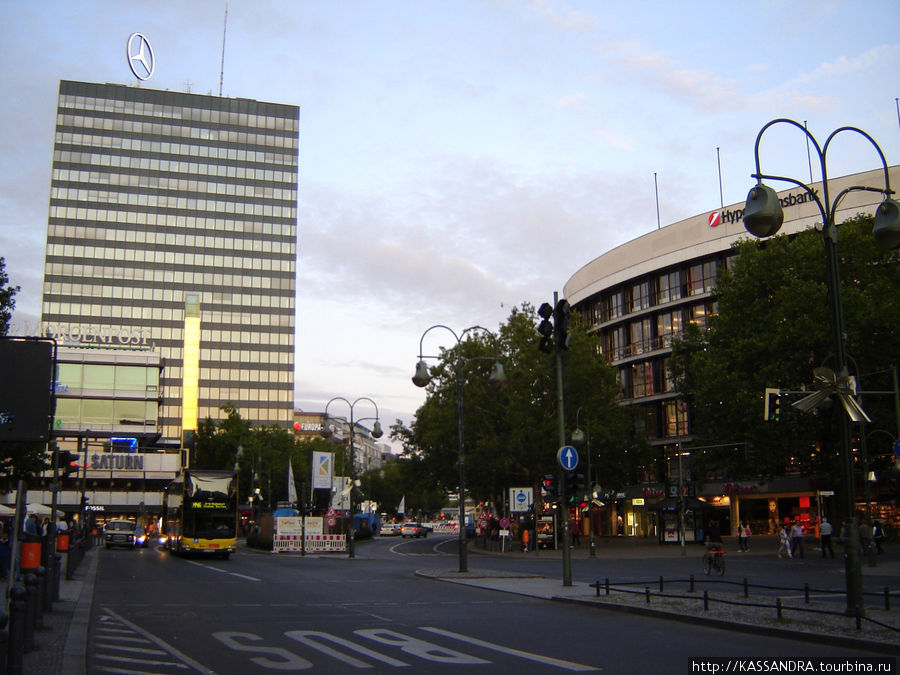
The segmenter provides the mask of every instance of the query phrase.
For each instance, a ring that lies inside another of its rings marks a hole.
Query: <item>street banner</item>
[[[312,473],[312,485],[314,489],[332,489],[333,475],[334,453],[315,451],[313,452]]]
[[[295,481],[293,472],[292,467],[292,463],[289,458],[288,484],[287,488],[288,500],[291,504],[293,506],[297,504],[297,495]]]

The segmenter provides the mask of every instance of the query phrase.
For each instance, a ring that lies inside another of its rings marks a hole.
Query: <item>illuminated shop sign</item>
[[[710,227],[716,227],[723,223],[735,223],[743,220],[744,209],[732,209],[728,210],[711,212],[708,218],[708,223]],[[805,191],[798,194],[791,194],[779,199],[782,209],[803,204],[813,201],[813,196]],[[817,197],[818,191],[814,189],[813,192]]]
[[[89,468],[93,470],[144,470],[144,456],[137,454],[126,454],[96,453],[91,455]]]

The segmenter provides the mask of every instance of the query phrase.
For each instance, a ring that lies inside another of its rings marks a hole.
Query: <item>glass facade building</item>
[[[176,444],[198,419],[221,419],[220,405],[231,402],[252,424],[291,427],[293,413],[299,113],[297,106],[115,85],[64,81],[60,82],[52,170],[42,306],[42,330],[65,344],[134,345],[158,351],[163,363],[158,423],[164,443]]]

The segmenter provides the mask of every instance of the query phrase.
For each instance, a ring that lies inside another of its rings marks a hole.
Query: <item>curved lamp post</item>
[[[352,529],[353,501],[353,487],[355,483],[355,427],[362,421],[375,420],[371,436],[377,439],[383,437],[383,432],[380,422],[378,407],[374,400],[368,397],[360,397],[356,399],[351,403],[347,398],[340,397],[334,397],[327,402],[324,413],[327,423],[329,406],[336,401],[342,401],[348,405],[350,412],[349,424],[350,438],[350,457],[349,461],[350,465],[349,469],[351,485],[350,498],[351,531]],[[366,401],[372,404],[375,409],[375,417],[368,417],[357,419],[354,417],[355,411],[355,406],[362,401]]]
[[[880,245],[889,249],[900,248],[900,204],[891,198],[888,166],[883,153],[872,137],[856,127],[842,127],[832,132],[821,147],[805,127],[794,120],[779,118],[769,122],[759,132],[755,143],[756,185],[749,191],[743,217],[745,227],[751,235],[761,238],[775,235],[782,225],[784,216],[776,191],[763,183],[764,179],[791,183],[803,189],[817,205],[823,220],[823,234],[826,257],[826,276],[831,314],[832,337],[838,378],[842,380],[847,377],[847,356],[844,341],[844,321],[839,276],[839,259],[837,253],[837,225],[835,218],[839,202],[852,191],[868,191],[882,193],[885,198],[876,209],[873,236]],[[805,134],[814,147],[819,160],[822,178],[822,200],[809,185],[789,177],[763,174],[760,169],[759,146],[763,135],[770,127],[782,123],[795,126]],[[827,150],[832,140],[843,131],[852,131],[864,137],[874,146],[883,165],[884,187],[852,186],[842,190],[832,202],[829,198],[829,188],[826,163]],[[864,612],[858,526],[855,508],[849,426],[847,416],[839,415],[844,510],[847,539],[845,562],[847,613]]]
[[[589,512],[589,557],[596,557],[596,549],[594,535],[594,525],[593,510],[594,494],[591,459],[590,434],[590,419],[587,420],[586,433],[580,429],[580,415],[583,407],[579,407],[576,414],[576,427],[571,436],[571,441],[575,444],[579,445],[585,442],[585,450],[587,458],[587,464],[589,496],[588,506]]]
[[[467,572],[467,542],[465,522],[465,468],[464,423],[463,370],[466,363],[477,360],[493,360],[494,364],[489,380],[492,385],[498,386],[506,381],[506,377],[497,355],[493,357],[480,357],[462,358],[462,341],[470,331],[483,331],[496,340],[496,335],[488,329],[478,326],[474,326],[464,329],[459,335],[449,327],[440,324],[429,327],[420,338],[419,360],[412,381],[418,387],[424,387],[432,380],[425,359],[441,359],[439,355],[423,355],[423,340],[432,329],[441,328],[451,333],[456,341],[457,353],[455,373],[457,389],[458,453],[459,479],[459,572]]]

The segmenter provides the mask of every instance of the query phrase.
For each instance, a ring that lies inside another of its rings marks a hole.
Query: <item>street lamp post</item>
[[[462,341],[469,332],[483,331],[496,340],[496,335],[491,331],[480,326],[472,326],[463,330],[459,335],[449,327],[440,324],[429,327],[420,338],[419,360],[412,381],[417,387],[424,387],[432,380],[424,358],[440,359],[439,355],[423,355],[423,340],[432,329],[441,328],[451,333],[456,341],[457,354],[455,371],[457,395],[459,494],[459,572],[463,573],[468,571],[467,560],[467,543],[465,513],[465,469],[463,368],[466,363],[477,360],[493,360],[494,366],[488,381],[494,385],[499,385],[506,381],[506,377],[497,355],[493,357],[480,357],[462,358]]]
[[[762,238],[776,235],[783,221],[783,212],[776,191],[763,183],[763,179],[782,181],[794,184],[805,190],[820,211],[823,221],[822,230],[826,256],[826,281],[828,289],[833,343],[838,380],[847,380],[847,373],[843,310],[839,278],[839,259],[837,253],[837,224],[835,220],[838,205],[842,198],[853,191],[869,191],[882,193],[885,198],[876,209],[873,235],[879,244],[889,249],[896,249],[900,244],[900,204],[889,197],[894,193],[890,188],[888,165],[880,148],[871,136],[856,127],[842,127],[831,133],[822,147],[805,127],[794,120],[779,118],[769,122],[759,131],[755,145],[756,185],[749,191],[743,218],[746,229],[754,236]],[[793,178],[763,174],[760,169],[759,146],[763,135],[771,126],[782,123],[792,125],[804,132],[814,148],[819,159],[822,178],[822,198],[809,186]],[[841,191],[834,200],[830,202],[826,160],[827,151],[831,141],[843,131],[853,131],[867,139],[876,149],[884,169],[884,187],[852,186]],[[843,490],[844,525],[847,541],[845,552],[845,572],[848,615],[864,611],[858,525],[855,509],[849,424],[847,417],[839,414],[840,444]]]
[[[355,485],[355,427],[360,422],[368,420],[376,420],[371,434],[375,439],[380,438],[383,434],[380,422],[378,407],[374,400],[368,397],[359,397],[351,403],[348,399],[338,396],[331,399],[327,402],[325,407],[326,427],[328,416],[328,407],[335,401],[342,401],[348,405],[350,412],[349,426],[350,438],[350,447],[349,470],[350,476],[349,511],[350,521],[348,531],[348,553],[350,557],[354,557],[354,540],[355,530],[353,526],[353,492]],[[362,401],[368,401],[375,409],[375,417],[369,417],[358,419],[354,418],[355,406]]]
[[[587,479],[589,491],[588,507],[589,521],[589,557],[596,557],[596,548],[594,534],[593,501],[594,501],[591,457],[590,436],[590,419],[586,420],[586,434],[580,428],[579,420],[583,408],[579,407],[576,414],[576,429],[572,432],[571,437],[572,442],[576,444],[585,443],[587,459]]]

